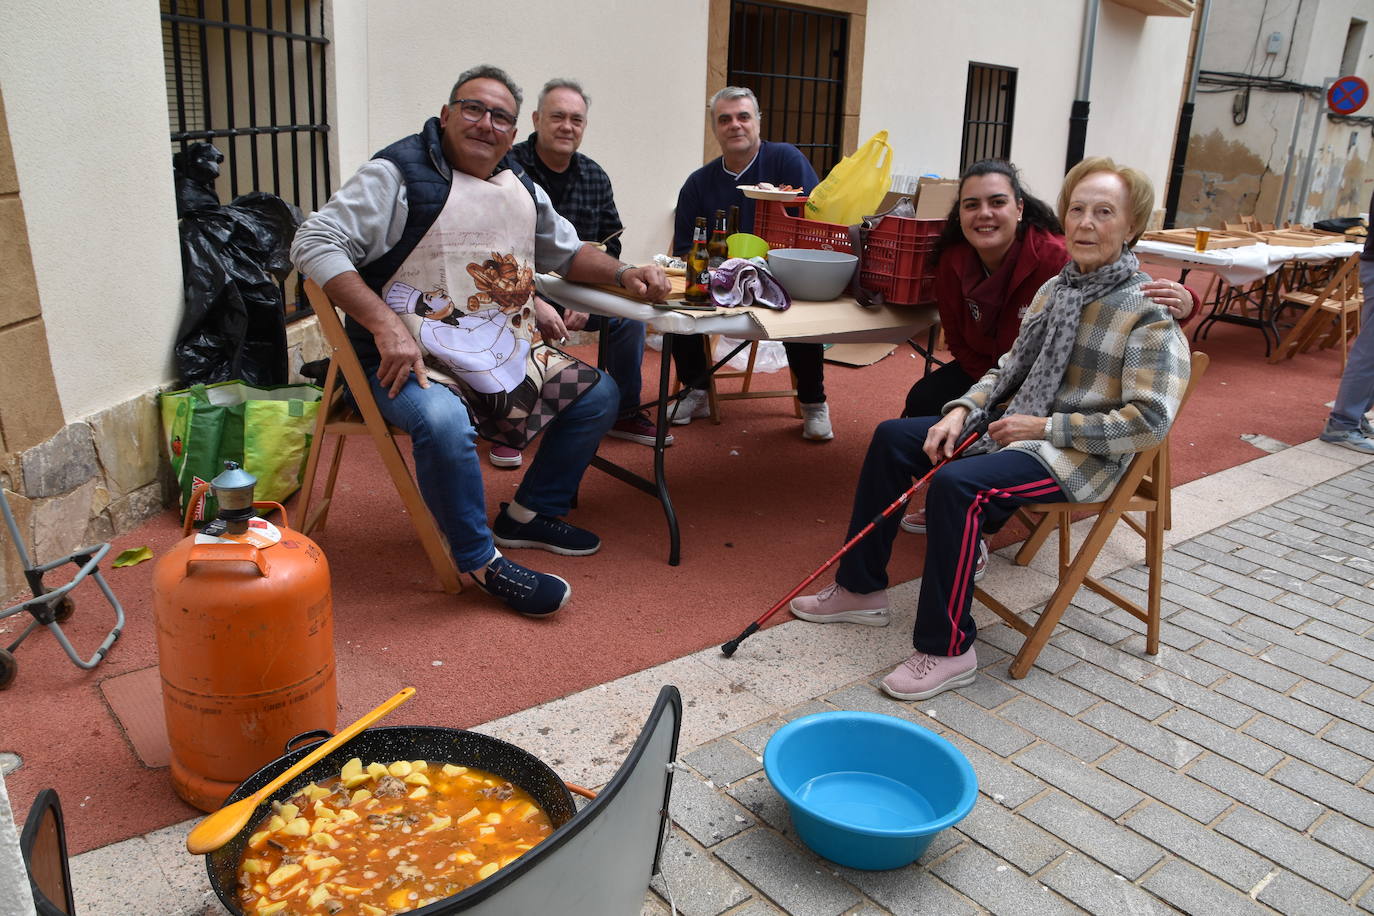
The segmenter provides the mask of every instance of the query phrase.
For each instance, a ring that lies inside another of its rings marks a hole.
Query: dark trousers
[[[817,404],[825,401],[823,381],[823,346],[819,344],[795,343],[784,342],[784,348],[792,371],[795,375],[799,400],[804,404]],[[676,365],[678,377],[683,386],[700,389],[706,387],[706,372],[710,365],[707,360],[702,335],[673,335],[672,356]]]
[[[964,395],[977,380],[968,374],[957,361],[952,361],[917,380],[908,393],[901,416],[905,418],[939,416],[945,404]]]
[[[913,641],[914,648],[932,655],[959,656],[970,648],[977,632],[970,612],[973,595],[973,574],[982,533],[998,531],[1019,505],[1034,501],[1062,501],[1065,495],[1039,460],[1023,452],[1008,448],[994,453],[957,459],[943,466],[926,485],[926,552]],[[922,450],[928,429],[938,421],[938,416],[883,421],[874,432],[856,491],[847,541],[933,466]],[[887,567],[900,522],[900,510],[888,517],[841,559],[835,581],[855,593],[871,593],[888,587]]]

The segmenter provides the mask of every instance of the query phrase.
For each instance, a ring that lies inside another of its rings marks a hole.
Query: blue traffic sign
[[[1369,100],[1370,90],[1367,81],[1355,76],[1346,76],[1335,81],[1328,89],[1327,98],[1329,108],[1336,114],[1349,115],[1360,109]]]

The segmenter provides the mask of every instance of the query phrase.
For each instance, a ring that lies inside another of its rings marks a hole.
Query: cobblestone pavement
[[[1321,914],[1374,909],[1374,796],[1368,787],[1374,762],[1374,592],[1374,464],[1333,479],[1177,546],[1166,557],[1161,653],[1144,656],[1141,624],[1092,593],[1082,591],[1028,678],[1013,681],[1006,667],[1021,638],[1003,623],[979,631],[980,678],[972,685],[914,705],[889,701],[865,678],[689,752],[673,796],[674,832],[645,914],[667,914],[666,887],[684,916],[791,914],[810,916],[939,913],[1252,913]],[[763,776],[760,759],[768,736],[786,719],[826,709],[860,709],[900,716],[946,736],[966,753],[978,774],[981,796],[970,817],[938,837],[919,864],[894,872],[866,872],[836,866],[807,851],[794,834],[784,805]],[[1142,568],[1126,568],[1108,580],[1138,598],[1146,584]]]
[[[683,916],[875,916],[879,914],[1060,913],[1374,913],[1374,567],[1374,462],[1319,443],[1308,443],[1175,489],[1173,532],[1166,558],[1161,653],[1145,656],[1141,624],[1090,592],[1082,591],[1026,679],[1011,679],[1006,667],[1020,640],[1006,625],[988,623],[979,632],[980,676],[969,686],[921,703],[891,702],[873,687],[909,650],[916,582],[892,589],[893,624],[885,629],[788,623],[759,632],[730,660],[713,648],[478,728],[530,749],[575,783],[603,785],[622,760],[662,683],[677,684],[686,706],[671,811],[675,824],[642,916],[668,914],[669,894]],[[950,738],[972,761],[982,791],[971,815],[939,836],[919,863],[897,871],[865,872],[836,866],[804,848],[761,768],[766,739],[785,721],[829,708],[869,710],[906,718]],[[80,913],[222,914],[208,893],[200,864],[179,851],[190,822],[76,857],[72,866]],[[1021,569],[996,556],[986,584],[1013,607],[1035,609],[1053,586],[1048,567]],[[1125,565],[1107,579],[1137,598],[1145,585],[1143,568]],[[129,867],[152,857],[166,878],[129,888]]]

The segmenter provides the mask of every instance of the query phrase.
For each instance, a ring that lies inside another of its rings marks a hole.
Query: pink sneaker
[[[515,448],[503,445],[492,445],[489,451],[489,462],[494,466],[500,468],[520,468],[523,461],[522,453]]]
[[[812,622],[821,623],[849,622],[870,626],[886,626],[890,622],[885,591],[863,594],[851,592],[836,583],[832,583],[813,596],[797,597],[790,602],[790,610],[795,617]]]
[[[919,534],[926,534],[926,513],[924,507],[906,515],[902,519],[900,525],[901,529],[910,533]]]
[[[882,690],[890,696],[900,700],[926,700],[950,689],[971,684],[977,675],[977,661],[974,649],[970,648],[965,654],[951,657],[931,655],[918,651],[881,681]]]

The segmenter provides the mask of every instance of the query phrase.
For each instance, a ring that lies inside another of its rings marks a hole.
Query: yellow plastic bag
[[[878,209],[889,187],[893,154],[887,140],[888,132],[884,130],[877,133],[853,153],[839,162],[811,193],[805,207],[805,215],[808,219],[843,225],[853,225]]]

